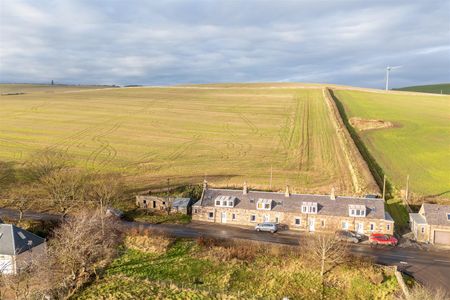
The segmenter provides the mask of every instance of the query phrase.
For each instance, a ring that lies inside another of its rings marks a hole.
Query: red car
[[[384,234],[371,234],[369,238],[369,240],[370,244],[375,245],[390,245],[395,246],[398,244],[398,240],[394,237],[390,235]]]

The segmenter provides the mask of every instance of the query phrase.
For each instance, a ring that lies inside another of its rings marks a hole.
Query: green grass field
[[[297,191],[329,192],[333,185],[339,193],[351,192],[351,181],[348,169],[320,89],[291,88],[231,87],[116,88],[88,87],[13,87],[2,84],[0,91],[23,90],[28,94],[0,96],[0,160],[23,162],[35,151],[45,149],[65,151],[76,159],[78,165],[94,171],[120,171],[128,175],[132,182],[141,187],[159,186],[166,183],[166,178],[171,178],[171,184],[194,182],[199,183],[206,177],[212,184],[241,186],[245,179],[252,187],[269,188],[270,169],[273,167],[273,189],[282,189],[287,182]]]
[[[420,92],[425,93],[446,94],[450,94],[450,83],[445,83],[443,84],[424,85],[418,86],[414,86],[406,87],[395,89],[393,90],[405,91]]]
[[[193,241],[185,240],[176,240],[165,253],[150,253],[132,249],[126,249],[123,254],[109,266],[101,279],[96,281],[74,297],[74,299],[163,299],[280,299],[286,296],[290,299],[320,299],[321,282],[316,265],[309,260],[303,259],[274,248],[266,245],[266,251],[262,251],[258,247],[238,249],[249,254],[232,254],[233,258],[227,258],[230,254],[229,250],[222,247],[203,248]],[[392,299],[399,291],[399,287],[393,274],[386,274],[382,268],[367,264],[357,264],[353,260],[353,264],[342,264],[332,269],[326,276],[326,286],[324,290],[324,299]]]
[[[407,175],[409,174],[411,191],[424,196],[437,195],[448,198],[450,197],[450,96],[410,95],[392,94],[355,91],[336,90],[335,94],[345,107],[348,117],[360,117],[364,119],[376,119],[392,122],[395,127],[375,130],[360,131],[359,133],[369,150],[384,170],[389,178],[398,188],[405,188]]]

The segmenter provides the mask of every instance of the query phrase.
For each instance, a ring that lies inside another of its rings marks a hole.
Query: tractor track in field
[[[93,136],[91,140],[99,145],[96,150],[91,153],[86,160],[85,164],[86,168],[95,169],[98,167],[104,166],[114,160],[117,155],[116,149],[112,146],[111,146],[109,141],[104,139],[108,135],[118,130],[123,123],[117,122],[113,124],[113,126],[100,133]],[[103,160],[99,160],[100,155],[104,154],[105,158]]]

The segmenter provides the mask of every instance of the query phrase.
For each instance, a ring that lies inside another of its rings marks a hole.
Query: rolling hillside
[[[450,83],[446,83],[442,84],[425,85],[417,86],[413,86],[394,89],[394,90],[403,91],[419,92],[424,93],[445,94],[450,94]]]
[[[343,104],[352,124],[352,119],[359,134],[367,147],[378,163],[398,188],[405,188],[407,175],[410,174],[411,189],[413,193],[425,196],[450,198],[450,96],[417,95],[409,94],[405,95],[390,93],[375,93],[360,91],[336,90],[335,95]],[[370,129],[371,126],[382,126],[377,129]],[[364,130],[363,126],[369,126],[369,129]]]
[[[319,86],[304,88],[259,88],[254,87],[238,88],[216,86],[212,88],[200,87],[81,89],[35,89],[24,95],[1,95],[0,126],[0,160],[23,162],[35,151],[45,149],[64,151],[76,157],[78,165],[90,170],[103,172],[118,171],[126,173],[136,186],[162,186],[169,177],[172,183],[201,182],[205,177],[213,184],[225,186],[241,185],[245,179],[253,187],[270,188],[270,173],[273,169],[272,189],[283,189],[287,182],[295,191],[328,193],[333,186],[340,193],[352,193],[352,181],[347,161],[339,143],[329,110]]]

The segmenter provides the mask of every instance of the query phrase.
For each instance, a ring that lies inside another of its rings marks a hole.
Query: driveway
[[[422,250],[415,248],[387,247],[373,247],[363,244],[350,244],[350,250],[352,254],[364,257],[372,257],[376,263],[387,265],[397,265],[403,271],[412,276],[418,281],[431,288],[440,288],[450,292],[450,251],[442,250]],[[170,224],[152,224],[141,222],[130,222],[122,221],[121,224],[127,228],[150,228],[159,230],[178,237],[194,238],[202,236],[230,239],[239,239],[290,245],[298,245],[310,234],[288,231],[284,231],[273,234],[262,232],[257,232],[250,228],[235,227],[209,223],[195,222],[186,225]],[[51,214],[31,212],[27,212],[23,215],[25,219],[40,220],[60,220],[60,216]],[[0,217],[17,218],[18,212],[10,209],[0,209]]]

